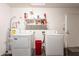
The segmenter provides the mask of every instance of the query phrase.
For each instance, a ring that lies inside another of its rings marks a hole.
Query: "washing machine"
[[[32,42],[34,35],[33,37],[33,33],[28,31],[27,33],[24,32],[23,34],[22,31],[19,35],[19,33],[15,35],[12,35],[11,38],[11,44],[12,56],[31,56],[32,48]]]

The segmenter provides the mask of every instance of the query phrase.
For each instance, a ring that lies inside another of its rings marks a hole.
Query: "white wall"
[[[5,54],[6,46],[7,33],[8,26],[10,17],[10,7],[6,4],[0,4],[0,54],[1,56],[4,52]]]
[[[23,17],[23,13],[26,12],[28,13],[30,10],[34,10],[33,11],[35,15],[40,15],[43,19],[43,14],[46,13],[47,14],[48,28],[50,30],[56,30],[60,33],[63,33],[63,29],[62,28],[64,25],[64,17],[63,10],[59,8],[12,8],[12,15],[15,16],[19,17]]]
[[[63,26],[64,28],[65,20],[65,15],[73,13],[79,13],[79,8],[12,8],[12,15],[14,16],[21,17],[19,16],[23,17],[23,13],[26,12],[30,12],[28,11],[33,10],[34,13],[41,15],[43,15],[44,12],[47,13],[48,27],[49,30],[57,30],[59,34],[60,33],[64,33]],[[66,40],[66,36],[65,38],[65,42],[68,42]],[[72,46],[71,44],[70,46]],[[76,42],[76,41],[75,40],[75,42]],[[67,44],[66,43],[66,45],[67,45]]]
[[[30,9],[31,10],[33,11],[35,15],[41,15],[39,16],[43,17],[43,14],[46,13],[47,14],[48,28],[50,30],[57,30],[59,34],[60,33],[64,33],[63,29],[65,22],[65,15],[69,13],[79,13],[79,9],[77,8],[12,8],[12,15],[15,16],[19,17],[23,17],[23,13],[25,12],[29,13]]]
[[[65,38],[67,41],[66,40],[67,44],[65,44],[69,46],[67,47],[78,47],[79,45],[79,25],[78,27],[79,23],[79,14],[69,14],[67,17],[67,33],[65,37]]]

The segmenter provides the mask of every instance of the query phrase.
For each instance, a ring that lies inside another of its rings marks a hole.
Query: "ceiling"
[[[79,8],[79,3],[45,3],[45,5],[32,5],[29,3],[9,3],[7,4],[11,7],[40,7],[53,8]]]

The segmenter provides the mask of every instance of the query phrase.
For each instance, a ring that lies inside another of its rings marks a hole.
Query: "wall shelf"
[[[47,24],[40,23],[45,19],[38,19],[40,20],[34,19],[28,19],[27,18],[26,23],[27,21],[26,30],[47,30]]]

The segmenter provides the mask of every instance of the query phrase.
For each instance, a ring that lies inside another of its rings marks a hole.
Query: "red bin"
[[[40,40],[36,40],[35,43],[35,54],[37,55],[41,55],[42,53],[42,41]]]

